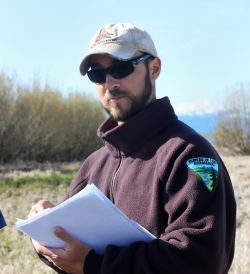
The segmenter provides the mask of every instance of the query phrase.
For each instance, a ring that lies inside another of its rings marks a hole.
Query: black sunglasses
[[[105,83],[107,74],[110,74],[113,78],[118,79],[124,78],[133,72],[135,68],[134,66],[138,64],[138,63],[147,59],[152,56],[148,54],[144,54],[140,56],[129,60],[123,61],[119,61],[107,68],[94,68],[86,72],[89,78],[89,79],[93,82],[97,84],[103,84]]]

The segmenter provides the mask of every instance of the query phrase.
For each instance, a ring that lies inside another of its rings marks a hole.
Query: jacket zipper
[[[119,163],[117,168],[113,176],[111,181],[110,192],[110,198],[113,203],[115,202],[114,196],[115,192],[116,182],[117,182],[117,178],[122,162],[123,156],[122,158],[121,152],[119,148],[117,148],[119,153]]]

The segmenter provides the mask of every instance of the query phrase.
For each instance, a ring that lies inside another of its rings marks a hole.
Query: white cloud
[[[175,106],[175,110],[178,116],[179,115],[195,115],[193,114],[199,115],[211,113],[214,113],[220,111],[221,109],[218,102],[212,101],[205,99],[206,100],[194,101],[189,101],[180,103]]]

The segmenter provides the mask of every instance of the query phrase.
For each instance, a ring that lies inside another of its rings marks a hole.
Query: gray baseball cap
[[[82,61],[80,65],[80,71],[82,75],[85,75],[88,70],[90,66],[90,57],[95,54],[107,54],[118,60],[126,60],[130,59],[135,56],[138,51],[148,53],[154,57],[158,57],[158,55],[153,41],[149,34],[144,30],[130,23],[118,23],[114,24],[110,24],[106,25],[100,29],[98,31],[91,40],[88,52]]]

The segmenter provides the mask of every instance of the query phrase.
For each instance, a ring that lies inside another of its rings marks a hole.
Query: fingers
[[[75,238],[74,238],[64,229],[60,227],[56,227],[54,230],[54,234],[60,239],[67,243],[67,244],[71,244],[75,242],[76,241]]]
[[[60,227],[56,227],[54,230],[54,234],[59,238],[65,242],[64,248],[48,248],[41,245],[37,241],[32,240],[34,246],[37,252],[43,256],[49,261],[53,263],[58,268],[63,270],[68,273],[83,273],[83,267],[86,257],[88,253],[91,249],[89,246],[75,238],[74,238],[64,229]]]
[[[50,208],[54,206],[52,203],[47,200],[41,200],[34,205],[32,207],[29,213],[28,217],[29,219],[36,215],[37,214],[45,209]]]
[[[37,252],[38,253],[44,256],[45,257],[50,261],[51,261],[50,258],[55,259],[57,259],[58,255],[54,253],[52,249],[47,248],[44,246],[43,246],[36,241],[34,240],[32,240],[33,245],[35,249]]]

